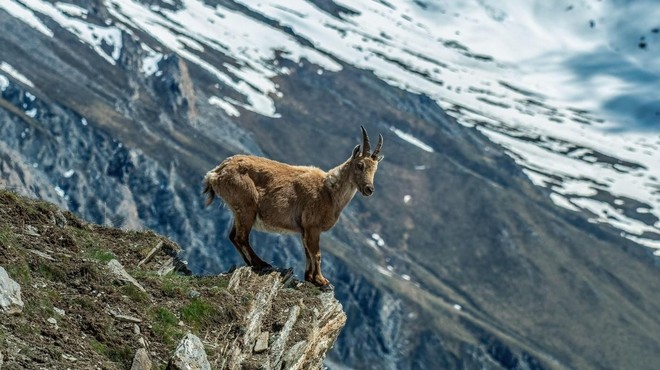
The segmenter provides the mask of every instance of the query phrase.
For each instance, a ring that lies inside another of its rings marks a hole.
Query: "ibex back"
[[[358,190],[366,197],[374,193],[374,176],[378,166],[383,139],[381,134],[372,154],[366,130],[362,127],[363,144],[355,147],[349,159],[327,172],[314,167],[294,166],[260,157],[247,155],[236,155],[228,158],[215,168],[207,173],[204,180],[204,193],[208,195],[207,206],[212,203],[216,195],[223,199],[233,213],[234,219],[229,238],[247,264],[257,269],[267,269],[271,266],[255,254],[249,243],[249,234],[253,227],[265,231],[284,233],[301,233],[306,259],[305,279],[319,286],[330,288],[330,283],[321,273],[320,259],[321,255],[319,243],[321,232],[329,230],[337,221],[342,211]]]

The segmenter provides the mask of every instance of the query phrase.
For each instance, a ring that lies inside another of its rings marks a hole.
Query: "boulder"
[[[140,347],[136,352],[133,359],[132,363],[131,370],[148,370],[152,369],[152,363],[150,359],[146,349]]]
[[[181,341],[177,347],[171,359],[168,364],[167,370],[211,370],[211,367],[206,355],[204,347],[200,339],[196,336],[190,333],[188,333]]]
[[[0,312],[7,314],[17,314],[21,312],[24,306],[21,297],[21,289],[18,283],[11,279],[3,267],[0,266]]]

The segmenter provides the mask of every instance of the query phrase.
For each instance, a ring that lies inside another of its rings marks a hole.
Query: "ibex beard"
[[[363,143],[355,147],[349,159],[327,172],[315,167],[291,165],[260,157],[248,155],[237,155],[227,158],[215,168],[207,173],[204,179],[204,193],[208,195],[207,206],[219,195],[232,212],[234,217],[229,238],[247,264],[256,269],[268,269],[272,267],[256,254],[249,243],[249,235],[253,227],[265,231],[280,233],[301,233],[306,259],[305,280],[322,287],[329,288],[333,287],[321,272],[320,234],[334,226],[344,208],[358,191],[365,196],[371,196],[374,192],[374,177],[379,163],[383,158],[380,153],[383,142],[382,134],[372,154],[369,138],[365,129],[361,126]]]

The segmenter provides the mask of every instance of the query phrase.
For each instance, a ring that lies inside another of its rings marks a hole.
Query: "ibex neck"
[[[340,211],[348,204],[355,194],[358,188],[350,180],[350,172],[349,161],[347,161],[328,171],[326,175],[325,182],[326,187],[328,188],[331,194],[334,204],[338,211]]]

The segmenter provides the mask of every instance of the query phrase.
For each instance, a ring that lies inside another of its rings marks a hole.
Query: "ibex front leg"
[[[319,241],[320,243],[320,229],[314,228],[304,229],[302,235],[306,258],[306,263],[305,280],[313,283],[318,286],[331,288],[332,287],[329,281],[325,278],[323,276],[321,272],[321,255]]]

